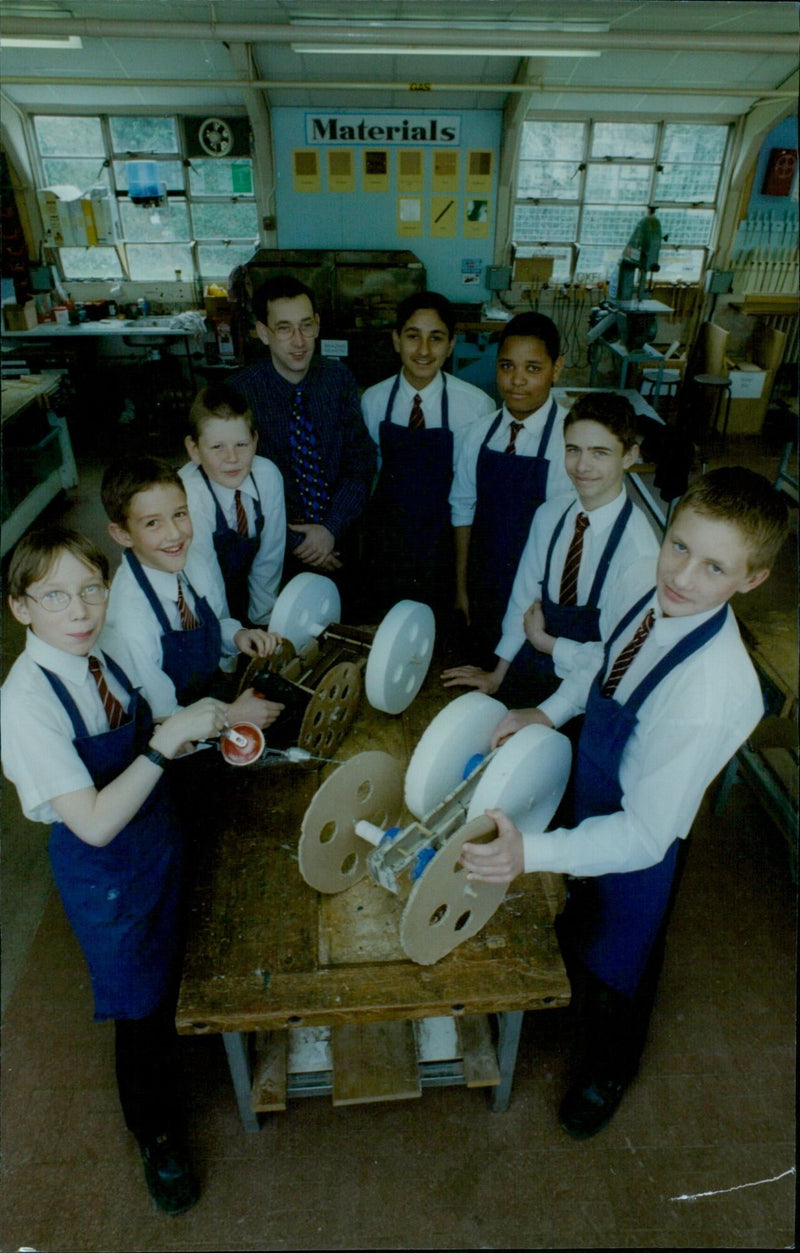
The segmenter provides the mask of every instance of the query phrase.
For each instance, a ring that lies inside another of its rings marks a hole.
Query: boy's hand
[[[249,688],[238,696],[236,700],[227,708],[227,722],[233,726],[240,722],[249,722],[262,729],[272,724],[278,717],[284,708],[283,704],[269,701],[259,696],[253,688]]]
[[[539,708],[528,708],[508,712],[493,731],[491,742],[491,749],[496,748],[525,726],[537,723],[553,728],[553,723]]]
[[[473,688],[490,695],[497,691],[501,681],[494,672],[485,671],[474,665],[466,665],[445,670],[441,675],[442,682],[444,687],[461,686]]]
[[[234,642],[239,651],[247,655],[266,657],[271,655],[282,641],[282,637],[273,632],[269,632],[259,628],[242,628],[234,634]]]
[[[289,524],[288,530],[301,534],[303,538],[293,550],[293,554],[301,561],[313,567],[324,569],[336,569],[341,567],[338,554],[334,552],[335,537],[324,525],[317,523]]]
[[[489,843],[475,844],[468,841],[463,845],[460,856],[460,863],[469,873],[469,878],[492,883],[509,883],[524,871],[524,857],[522,836],[518,829],[501,810],[485,810],[486,816],[497,825],[498,837]]]
[[[194,742],[218,736],[228,724],[228,707],[222,702],[210,697],[206,697],[176,712],[157,726],[150,741],[155,748],[171,759],[183,752]]]
[[[526,612],[523,619],[523,624],[526,637],[536,650],[552,656],[557,637],[547,634],[544,613],[540,601],[536,599]]]

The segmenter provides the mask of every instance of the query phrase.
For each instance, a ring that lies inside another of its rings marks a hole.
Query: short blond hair
[[[765,476],[743,467],[735,466],[712,470],[692,483],[677,505],[673,520],[689,507],[701,515],[729,522],[739,529],[748,547],[747,566],[750,572],[771,567],[787,535],[789,523],[786,501]]]

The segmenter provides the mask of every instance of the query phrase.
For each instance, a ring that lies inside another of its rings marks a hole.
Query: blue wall
[[[307,143],[305,131],[307,109],[274,109],[272,116],[275,153],[277,231],[279,248],[372,249],[404,249],[415,253],[426,267],[429,290],[437,290],[456,302],[482,302],[489,294],[482,281],[484,267],[493,263],[496,222],[497,182],[502,115],[499,111],[466,111],[458,115],[461,125],[459,151],[459,221],[455,238],[431,238],[428,233],[428,207],[431,194],[432,147],[425,146],[424,190],[420,194],[423,199],[423,235],[411,238],[399,237],[396,229],[397,213],[396,162],[392,148],[421,146],[407,141],[403,144],[345,142],[338,146],[356,151],[355,191],[351,192],[328,192],[327,187],[325,148],[332,145]],[[486,239],[464,239],[461,232],[465,191],[466,154],[468,149],[491,149],[494,155],[489,232]],[[365,192],[361,190],[360,152],[365,146],[390,148],[389,192]],[[293,150],[316,147],[320,155],[321,187],[320,193],[296,193],[293,186]],[[428,117],[439,110],[432,108],[424,112],[381,110],[402,120]],[[474,264],[481,277],[477,284],[464,283],[464,262]],[[345,110],[336,113],[346,122]]]
[[[773,148],[798,148],[798,120],[796,115],[787,118],[773,128],[765,140],[759,154],[748,210],[748,216],[758,213],[771,212],[778,217],[798,216],[798,200],[792,196],[786,197],[766,196],[761,193],[768,162]]]

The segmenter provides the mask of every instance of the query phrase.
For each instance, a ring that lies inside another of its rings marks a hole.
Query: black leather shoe
[[[559,1109],[559,1121],[562,1128],[575,1139],[587,1139],[604,1128],[613,1116],[627,1087],[626,1083],[617,1080],[595,1078],[583,1083],[576,1083],[566,1094]]]
[[[198,1200],[199,1190],[191,1166],[185,1153],[175,1138],[166,1133],[151,1140],[139,1142],[148,1189],[157,1207],[170,1214],[177,1215],[189,1209]]]

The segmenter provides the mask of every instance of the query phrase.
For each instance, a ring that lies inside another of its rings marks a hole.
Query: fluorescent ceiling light
[[[494,56],[521,57],[599,57],[602,53],[598,50],[574,49],[552,49],[533,47],[480,47],[446,46],[439,47],[404,45],[292,44],[292,51],[296,53],[349,55],[354,54],[416,56],[475,56],[490,57]]]
[[[51,36],[0,37],[0,47],[48,48],[69,49],[82,49],[82,39],[77,36]]]

